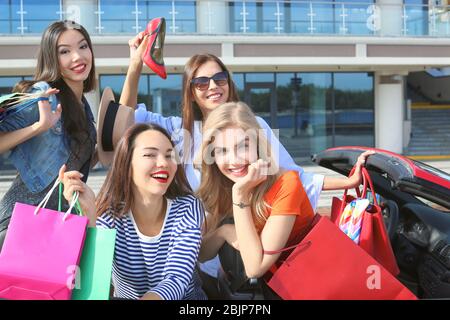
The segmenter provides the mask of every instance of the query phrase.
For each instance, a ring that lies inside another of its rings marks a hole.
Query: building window
[[[148,2],[138,3],[137,9],[135,1],[123,0],[100,0],[102,14],[101,15],[101,27],[103,28],[101,32],[106,34],[123,33],[136,34],[141,31],[143,31],[146,25],[146,12],[145,7],[142,6]]]
[[[165,116],[181,116],[181,108],[182,94],[181,90],[182,84],[182,74],[171,74],[164,80],[159,77],[160,76],[152,75],[149,76],[150,80],[150,93],[149,97],[151,100],[150,106],[152,111],[163,114]]]
[[[332,136],[331,131],[327,129],[332,125],[331,119],[332,115],[332,102],[331,98],[332,88],[332,73],[279,73],[277,76],[277,99],[278,103],[277,110],[279,134],[279,139],[290,153],[292,157],[308,162],[311,154],[318,152],[332,146]]]
[[[374,146],[374,92],[373,75],[366,73],[351,73],[310,72],[306,73],[244,73],[244,99],[252,108],[256,114],[266,120],[273,129],[278,129],[279,139],[288,151],[298,161],[308,163],[311,155],[327,148],[336,146],[357,144],[359,145]]]
[[[0,34],[39,34],[43,32],[47,26],[53,22],[61,19],[60,0],[43,0],[39,1],[29,0],[0,0]]]
[[[369,73],[334,73],[333,76],[334,111],[333,109],[334,119],[333,146],[355,145],[374,146],[374,109],[373,74]]]
[[[376,2],[372,0],[359,1],[361,0],[351,0],[349,1],[336,2],[334,6],[334,16],[335,22],[334,33],[344,35],[372,35],[377,31],[374,27],[370,27],[371,18],[373,20],[374,11],[371,6]]]
[[[436,12],[442,13],[442,15],[438,14],[438,15],[433,14],[434,11],[429,8],[429,0],[404,0],[403,17],[403,35],[421,36],[428,35],[431,26],[432,31],[436,31],[438,26],[434,22],[439,21],[444,22],[440,25],[448,26],[449,20],[447,14],[447,10],[442,11],[438,9]],[[437,18],[437,19],[433,21],[433,18]],[[432,19],[429,21],[430,17]]]
[[[234,1],[229,3],[230,17],[230,32],[235,33],[281,33],[318,34],[353,34],[362,35],[373,34],[373,30],[370,30],[367,26],[367,22],[371,14],[368,10],[369,6],[375,2],[372,0],[352,0],[348,1],[325,1],[321,2],[309,1],[292,2],[278,1],[264,2]]]
[[[194,33],[196,30],[196,5],[195,1],[140,1],[118,0],[101,0],[101,6],[103,13],[101,17],[101,23],[104,30],[102,33],[130,33],[135,34],[145,30],[149,21],[157,17],[164,17],[166,21],[168,33]]]
[[[138,103],[144,103],[149,111],[159,113],[165,116],[181,116],[181,98],[182,76],[179,74],[169,74],[165,80],[162,79],[155,75],[141,75],[139,83],[138,94]],[[117,100],[119,99],[125,79],[125,75],[100,75],[100,91],[102,92],[105,87],[111,87]]]

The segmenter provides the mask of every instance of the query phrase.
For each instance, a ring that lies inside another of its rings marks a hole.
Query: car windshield
[[[447,180],[450,181],[450,175],[445,172],[433,167],[419,161],[417,161],[413,160],[413,161],[415,164],[415,165],[428,172]]]

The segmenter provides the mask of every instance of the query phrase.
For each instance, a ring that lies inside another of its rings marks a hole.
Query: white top
[[[156,242],[160,239],[163,232],[166,226],[166,223],[170,213],[172,205],[172,200],[168,199],[167,200],[167,206],[163,224],[160,231],[157,235],[153,236],[149,236],[145,235],[140,231],[136,222],[133,214],[130,209],[130,213],[128,215],[141,242],[150,243],[154,243]]]

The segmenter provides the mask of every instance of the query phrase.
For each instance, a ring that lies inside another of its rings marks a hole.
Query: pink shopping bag
[[[76,200],[75,198],[70,209],[65,213],[39,207],[42,203],[37,207],[16,202],[0,257],[0,297],[7,299],[28,299],[32,300],[53,299],[61,300],[70,299],[75,278],[84,242],[88,221],[86,217],[69,214]],[[49,194],[55,189],[53,187]]]

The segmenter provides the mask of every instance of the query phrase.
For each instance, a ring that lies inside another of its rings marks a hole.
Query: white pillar
[[[380,35],[387,36],[398,36],[402,34],[403,23],[402,19],[403,13],[403,0],[377,0],[376,4],[380,7],[380,12],[381,24]]]
[[[403,154],[403,140],[404,132],[403,128],[404,114],[404,94],[403,85],[404,77],[400,75],[382,75],[376,72],[375,77],[375,144],[377,148],[385,149],[393,152]]]
[[[210,34],[223,34],[229,32],[229,13],[228,2],[224,1],[217,1],[197,0],[197,33]]]
[[[152,96],[153,96],[152,103],[152,111],[156,113],[163,114],[163,91],[166,89],[161,89],[163,88],[155,90],[154,89]]]
[[[98,15],[94,12],[98,11],[97,1],[89,0],[63,0],[63,6],[65,13],[65,19],[74,21],[80,24],[88,31],[91,36],[99,32],[96,28],[98,24]]]

